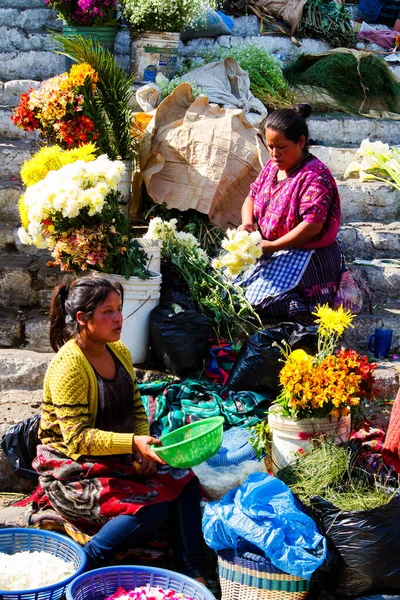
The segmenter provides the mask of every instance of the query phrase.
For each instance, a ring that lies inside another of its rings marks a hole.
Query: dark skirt
[[[342,257],[339,242],[335,242],[331,246],[315,250],[305,271],[299,283],[294,289],[274,297],[266,298],[255,308],[264,323],[274,323],[287,320],[305,324],[312,324],[314,320],[311,315],[317,304],[331,304],[339,284],[342,267]]]

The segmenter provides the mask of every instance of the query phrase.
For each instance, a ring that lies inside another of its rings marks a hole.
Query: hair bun
[[[310,115],[312,111],[312,106],[308,103],[298,103],[294,105],[294,110],[295,110],[305,119],[307,119]]]

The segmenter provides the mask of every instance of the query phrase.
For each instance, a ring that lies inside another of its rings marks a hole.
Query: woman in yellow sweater
[[[169,521],[177,569],[203,582],[203,565],[199,483],[192,471],[173,469],[164,464],[150,446],[161,442],[149,435],[149,426],[135,379],[130,353],[119,340],[122,326],[123,287],[104,278],[84,276],[69,285],[61,284],[53,292],[50,311],[50,342],[57,354],[50,363],[45,378],[37,457],[33,464],[39,474],[39,486],[34,498],[41,508],[52,508],[67,521],[92,536],[85,548],[91,568],[102,566],[119,550],[135,546]]]

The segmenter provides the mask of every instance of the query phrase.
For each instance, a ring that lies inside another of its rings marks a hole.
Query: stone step
[[[356,179],[349,179],[344,181],[337,180],[338,188],[341,199],[342,211],[342,223],[358,221],[371,221],[375,220],[384,223],[390,223],[400,219],[400,192],[396,190],[390,185],[379,182],[369,182],[361,183]]]
[[[352,161],[356,160],[357,147],[336,147],[332,146],[310,145],[309,151],[323,162],[331,171],[334,176],[338,178],[342,178],[347,167]]]
[[[16,107],[19,103],[21,94],[26,93],[32,88],[37,89],[41,82],[39,81],[28,79],[24,79],[20,80],[14,80],[3,83],[4,82],[0,82],[0,107],[11,108]]]
[[[5,182],[10,181],[20,182],[20,169],[25,160],[29,160],[34,152],[34,148],[35,144],[32,140],[24,139],[11,140],[3,139],[0,142],[0,180]]]
[[[323,116],[311,115],[307,121],[309,127],[311,144],[320,145],[331,147],[333,146],[344,147],[342,146],[358,147],[363,139],[369,138],[372,141],[380,140],[391,145],[395,145],[399,143],[400,137],[400,121],[396,121],[388,119],[375,119],[360,117],[356,117],[335,113],[335,114]]]
[[[71,275],[63,272],[58,269],[46,266],[47,261],[50,256],[47,252],[42,250],[40,255],[23,254],[14,250],[11,237],[6,239],[6,251],[1,252],[0,257],[0,306],[5,308],[27,310],[35,308],[48,309],[52,289],[58,284],[71,279]]]
[[[65,57],[57,54],[51,51],[37,51],[31,50],[24,52],[19,51],[7,52],[0,52],[0,81],[5,82],[18,79],[33,79],[41,81],[61,73],[65,71]]]
[[[362,258],[367,260],[385,258],[400,258],[400,223],[399,221],[388,224],[384,224],[372,222],[353,222],[342,225],[339,232],[339,236],[342,244],[344,254],[347,260],[353,260],[357,258]]]
[[[19,223],[18,201],[22,191],[21,185],[15,181],[9,181],[0,181],[0,222],[4,223],[17,224]]]
[[[369,265],[362,265],[355,263],[350,263],[347,265],[356,272],[359,273],[366,283],[370,291],[373,303],[380,306],[385,302],[396,302],[400,309],[400,268],[390,265],[379,264]],[[400,326],[400,322],[396,324]]]

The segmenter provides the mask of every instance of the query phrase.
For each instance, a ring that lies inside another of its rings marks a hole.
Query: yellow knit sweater
[[[134,393],[133,397],[134,415],[132,426],[132,434],[109,432],[95,428],[98,405],[98,384],[94,370],[74,340],[69,340],[58,352],[49,365],[45,378],[39,435],[40,443],[52,447],[75,460],[82,455],[94,456],[99,455],[131,454],[133,435],[149,435],[149,425],[136,382],[129,350],[121,342],[109,343],[109,348],[121,362],[134,381]]]

